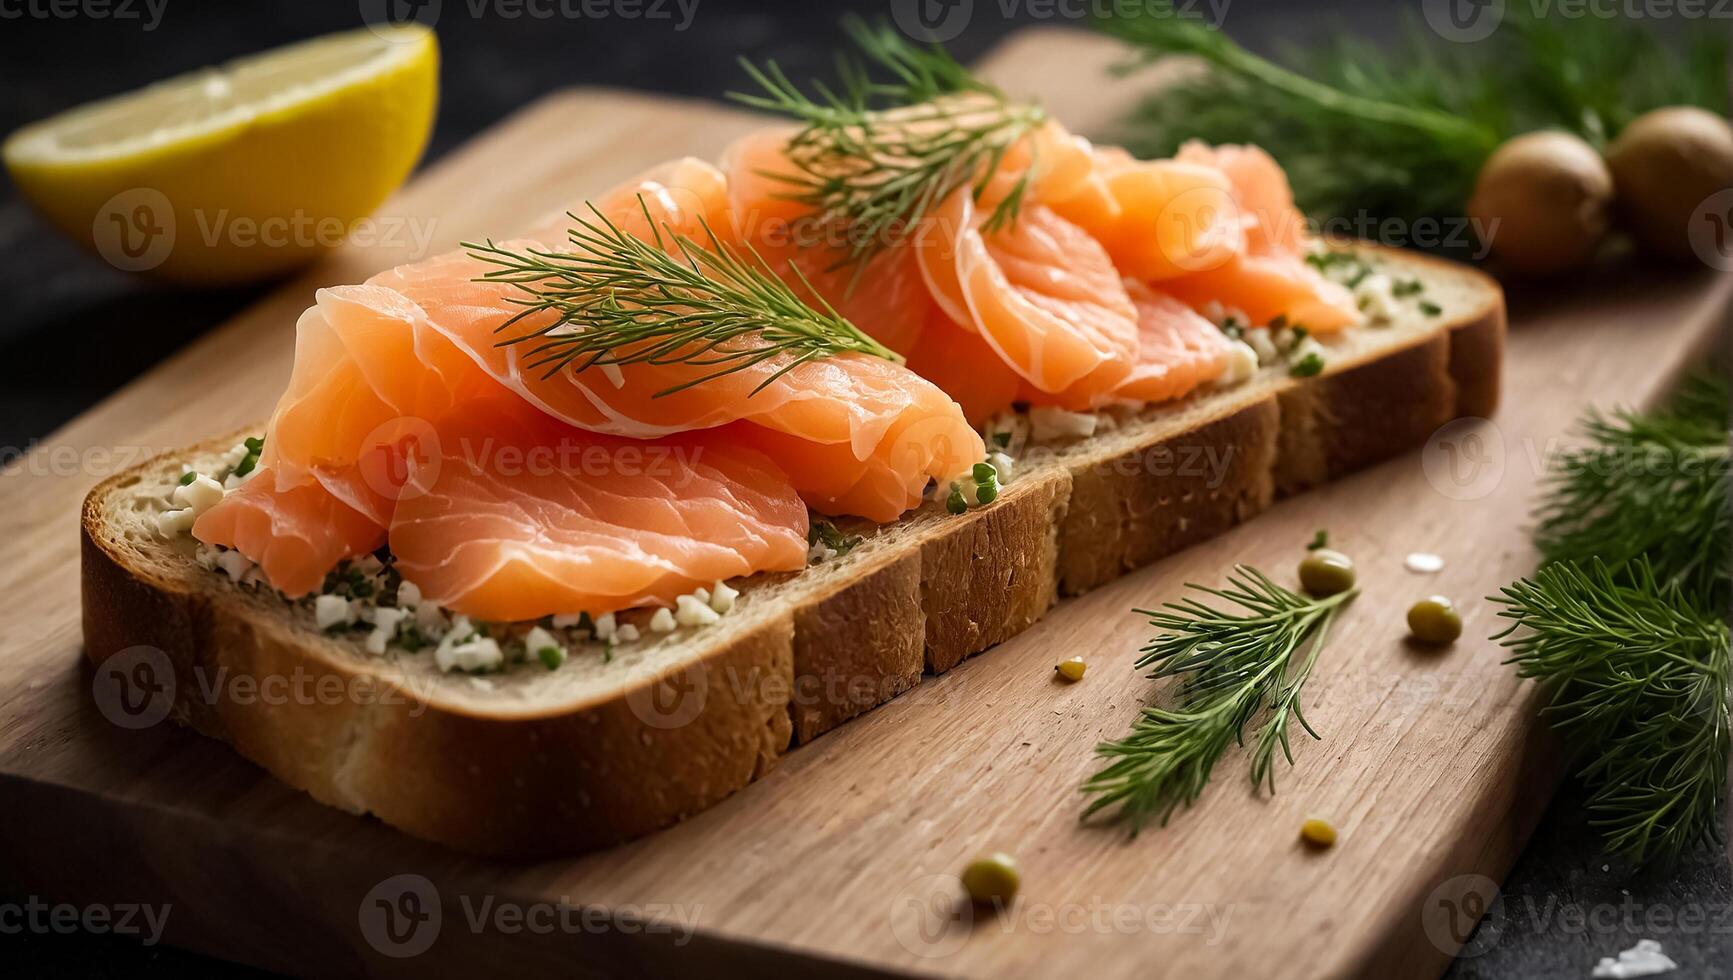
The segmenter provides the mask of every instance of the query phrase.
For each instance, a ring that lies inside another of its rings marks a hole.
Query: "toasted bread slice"
[[[847,528],[864,538],[853,550],[801,572],[750,579],[734,609],[714,625],[657,635],[547,671],[533,665],[486,679],[440,673],[427,654],[369,655],[358,640],[321,633],[306,605],[240,586],[192,561],[194,542],[161,538],[153,518],[186,463],[202,469],[237,441],[233,435],[143,464],[94,488],[83,510],[84,631],[88,657],[96,661],[143,646],[173,666],[174,719],[227,742],[278,777],[323,801],[463,850],[508,856],[573,852],[647,833],[714,804],[769,770],[784,752],[1031,626],[1062,595],[1080,593],[1258,515],[1273,500],[1422,445],[1440,426],[1457,417],[1489,415],[1497,403],[1505,316],[1500,288],[1479,272],[1433,258],[1381,250],[1374,254],[1394,275],[1420,279],[1443,313],[1349,331],[1332,345],[1323,374],[1300,380],[1277,365],[1244,383],[1146,409],[1112,430],[1027,460],[996,502],[954,516],[931,504],[891,526]],[[235,696],[271,681],[286,697]]]

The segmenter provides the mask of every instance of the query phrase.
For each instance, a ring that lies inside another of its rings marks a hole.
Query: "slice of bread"
[[[321,633],[307,605],[241,586],[195,562],[191,539],[164,540],[154,518],[186,463],[204,471],[239,438],[231,435],[145,464],[95,487],[83,510],[84,634],[92,661],[143,648],[173,669],[173,718],[215,738],[317,799],[463,850],[508,856],[572,852],[644,834],[714,804],[769,770],[785,752],[1031,626],[1063,595],[1079,593],[1237,525],[1286,495],[1417,447],[1452,418],[1490,415],[1498,399],[1505,308],[1498,285],[1476,271],[1422,255],[1367,249],[1394,276],[1419,279],[1442,314],[1411,313],[1388,326],[1355,328],[1331,344],[1324,373],[1302,380],[1273,365],[1246,382],[1144,410],[1104,433],[1024,459],[998,501],[955,516],[933,503],[886,527],[845,525],[862,543],[801,573],[761,576],[747,583],[735,608],[714,625],[646,636],[604,656],[581,651],[556,671],[531,664],[485,680],[439,672],[428,653],[369,655],[358,639]]]

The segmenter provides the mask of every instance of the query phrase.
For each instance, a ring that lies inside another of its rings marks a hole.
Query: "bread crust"
[[[96,663],[141,644],[164,652],[176,676],[172,718],[216,739],[324,803],[377,817],[410,833],[478,854],[525,856],[571,853],[645,834],[713,805],[768,772],[792,744],[803,743],[1029,627],[1063,594],[1078,594],[1249,520],[1275,500],[1419,446],[1451,418],[1488,415],[1496,408],[1505,321],[1502,295],[1490,279],[1439,259],[1402,257],[1474,284],[1480,306],[1375,359],[1243,397],[1227,392],[1196,397],[1195,421],[1122,432],[1105,448],[1084,447],[1013,481],[996,504],[953,518],[932,505],[869,539],[834,568],[780,577],[775,601],[748,595],[725,632],[674,662],[666,674],[639,673],[607,693],[533,711],[491,712],[342,647],[276,600],[229,586],[181,558],[178,567],[120,532],[113,511],[162,460],[107,479],[86,497],[82,522],[83,623],[87,656]],[[234,697],[211,677],[263,679],[298,674],[340,679],[346,696],[278,704]],[[1221,465],[1184,468],[1185,453],[1206,451]]]

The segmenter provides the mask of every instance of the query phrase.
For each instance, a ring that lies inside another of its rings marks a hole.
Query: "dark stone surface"
[[[881,11],[884,3],[828,0],[700,0],[690,30],[677,31],[667,21],[505,15],[510,10],[558,11],[558,0],[489,0],[475,18],[476,0],[445,0],[441,19],[443,105],[430,154],[443,154],[534,96],[567,84],[610,84],[707,97],[745,82],[735,56],[778,59],[795,78],[826,74],[843,10]],[[0,184],[0,287],[7,298],[0,319],[0,449],[9,457],[228,317],[262,292],[262,287],[211,293],[161,287],[129,279],[49,232],[6,184]],[[1603,860],[1579,811],[1580,793],[1567,785],[1505,886],[1503,900],[1451,971],[1454,978],[1586,977],[1596,961],[1647,937],[1660,940],[1682,967],[1676,976],[1721,977],[1733,973],[1733,887],[1724,853],[1706,848],[1669,873],[1631,877]],[[209,2],[169,0],[151,31],[144,0],[129,3],[146,20],[32,15],[31,10],[99,10],[96,0],[54,9],[43,0],[5,0],[0,7],[0,132],[99,96],[240,54],[356,25],[369,0]],[[85,933],[10,933],[0,920],[0,967],[8,976],[147,977],[237,977],[263,974],[176,950]],[[1313,37],[1344,18],[1359,32],[1385,37],[1398,21],[1400,2],[1233,0],[1226,26],[1257,47]],[[1035,3],[1014,3],[1019,15],[1007,21],[999,0],[977,0],[974,19],[951,47],[965,59],[977,55],[1018,24],[1050,20]],[[0,881],[0,903],[22,899]]]

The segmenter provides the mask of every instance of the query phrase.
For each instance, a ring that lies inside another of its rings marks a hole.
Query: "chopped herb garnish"
[[[1392,287],[1392,295],[1398,298],[1403,298],[1420,294],[1424,291],[1425,287],[1424,283],[1417,279],[1396,282]]]
[[[199,473],[195,471],[190,470],[180,476],[178,483],[179,485],[184,486],[192,484],[199,477]]]
[[[809,528],[808,539],[809,547],[822,542],[825,546],[839,555],[846,554],[864,540],[859,536],[846,535],[830,522],[823,520],[814,520]]]
[[[557,669],[566,659],[563,653],[558,647],[549,646],[538,649],[537,655],[542,664],[549,670]]]
[[[1012,439],[1012,433],[1008,431],[993,432],[991,438],[992,442],[1000,449],[1008,448]]]
[[[988,462],[978,462],[972,465],[971,473],[977,484],[983,484],[997,481],[997,470]]]
[[[1311,551],[1319,550],[1328,546],[1328,532],[1324,529],[1319,529],[1315,534],[1311,542],[1306,546],[1306,550]]]
[[[1428,316],[1439,316],[1442,312],[1442,307],[1437,304],[1430,301],[1423,301],[1418,305],[1421,312]]]
[[[996,480],[978,485],[976,491],[976,500],[978,504],[984,505],[993,502],[998,496],[999,488]]]
[[[946,510],[953,515],[960,515],[967,511],[968,505],[959,486],[953,485],[950,493],[946,501]]]
[[[1290,366],[1290,376],[1300,378],[1311,377],[1320,374],[1325,364],[1324,358],[1314,350],[1306,354]]]

